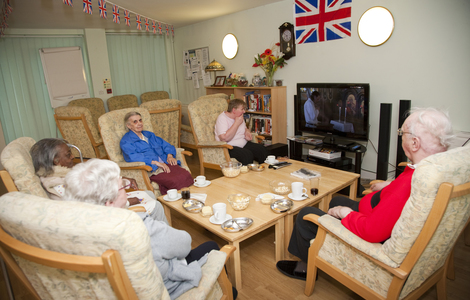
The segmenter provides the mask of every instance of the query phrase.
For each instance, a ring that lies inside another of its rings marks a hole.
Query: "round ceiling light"
[[[224,56],[228,59],[232,59],[237,55],[238,49],[238,43],[237,39],[233,34],[229,33],[224,38],[222,44],[222,48]]]
[[[378,46],[383,44],[389,39],[393,32],[394,28],[394,20],[392,15],[390,11],[383,7],[377,6],[369,9],[362,15],[358,23],[358,34],[362,42],[369,46]]]

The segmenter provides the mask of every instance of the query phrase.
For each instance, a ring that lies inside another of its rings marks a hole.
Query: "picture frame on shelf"
[[[223,87],[225,83],[226,76],[217,76],[216,78],[213,86],[218,87]]]

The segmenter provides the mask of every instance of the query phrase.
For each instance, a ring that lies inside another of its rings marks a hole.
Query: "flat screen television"
[[[359,83],[297,83],[297,95],[295,98],[295,132],[297,136],[303,133],[319,135],[324,137],[323,144],[334,144],[347,142],[362,141],[368,141],[369,133],[369,102],[370,88],[369,84]]]

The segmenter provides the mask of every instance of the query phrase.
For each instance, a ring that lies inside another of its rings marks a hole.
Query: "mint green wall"
[[[287,90],[288,135],[292,135],[294,131],[293,97],[296,93],[296,84],[300,82],[366,82],[371,84],[371,98],[370,139],[377,147],[380,103],[393,103],[392,130],[398,127],[398,105],[400,99],[412,99],[412,106],[432,106],[448,108],[456,129],[470,131],[468,89],[470,78],[470,35],[467,31],[470,27],[470,0],[431,1],[419,0],[412,1],[400,0],[393,1],[377,0],[353,0],[352,5],[352,37],[342,40],[301,45],[297,45],[297,56],[290,59],[287,66],[275,74],[274,79],[283,79]],[[202,87],[198,91],[192,87],[192,82],[184,79],[184,70],[180,62],[183,50],[209,46],[210,60],[215,59],[225,66],[226,71],[217,73],[217,75],[227,75],[231,72],[244,72],[250,81],[255,72],[263,72],[258,68],[252,68],[253,56],[279,41],[279,26],[284,22],[294,23],[293,10],[293,1],[287,0],[176,29],[175,34],[175,53],[177,66],[178,89],[182,103],[189,103],[206,92]],[[387,43],[378,47],[368,47],[361,42],[357,34],[357,24],[361,14],[374,5],[387,7],[394,16],[396,26],[393,34]],[[234,33],[239,42],[239,54],[232,60],[224,59],[221,48],[222,39],[226,33]],[[363,168],[375,171],[377,157],[369,143],[368,150],[364,158]],[[396,136],[392,133],[390,157],[390,161],[395,162]]]

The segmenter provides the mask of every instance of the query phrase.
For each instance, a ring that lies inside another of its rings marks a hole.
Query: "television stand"
[[[360,144],[344,140],[340,138],[337,139],[333,137],[327,137],[323,140],[323,144],[318,145],[310,144],[304,140],[296,140],[295,137],[288,137],[289,147],[289,158],[301,161],[322,164],[319,162],[314,162],[311,160],[309,160],[307,156],[302,154],[304,145],[310,148],[323,147],[332,149],[338,151],[342,151],[342,157],[345,158],[345,152],[355,153],[355,162],[352,168],[347,169],[347,171],[353,171],[358,174],[361,174],[362,158],[363,153],[367,151],[366,147]],[[357,197],[362,197],[362,192],[360,182],[360,178],[359,176],[358,181]],[[344,164],[335,164],[337,165],[330,164],[329,167],[345,170]],[[333,143],[330,142],[333,138]]]

